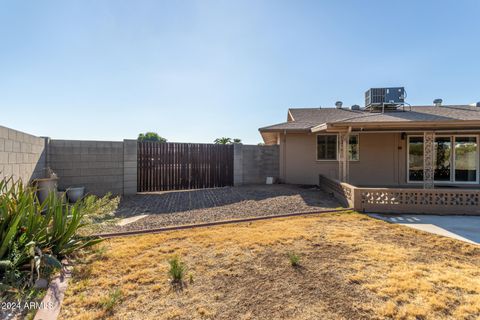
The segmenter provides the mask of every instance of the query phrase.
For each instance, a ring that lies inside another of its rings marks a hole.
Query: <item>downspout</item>
[[[283,182],[286,183],[286,173],[287,169],[286,162],[286,151],[287,145],[286,134],[286,130],[284,130],[283,135],[283,145],[284,143],[283,152]]]
[[[349,183],[350,162],[349,159],[349,139],[352,129],[352,128],[350,125],[347,130],[347,134],[345,140],[346,138],[345,145],[345,160],[346,166],[345,164],[346,170],[346,175],[345,173],[346,178],[346,182]]]

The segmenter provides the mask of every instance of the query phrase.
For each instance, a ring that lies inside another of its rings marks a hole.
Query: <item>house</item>
[[[450,213],[443,203],[459,203],[462,208],[462,213],[477,212],[480,204],[479,159],[480,105],[442,105],[438,100],[435,105],[419,106],[407,106],[403,104],[386,107],[378,106],[344,108],[340,105],[335,108],[293,108],[288,110],[287,121],[258,129],[267,145],[278,144],[280,149],[280,181],[285,183],[329,185],[336,194],[357,193],[356,209],[367,210],[369,201],[383,206],[377,211],[408,212],[415,210],[424,212],[438,208]],[[409,205],[416,208],[400,209],[399,204]],[[351,206],[354,199],[345,199]]]

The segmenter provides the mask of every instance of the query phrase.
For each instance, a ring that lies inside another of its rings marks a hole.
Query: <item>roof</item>
[[[480,125],[480,108],[475,106],[465,105],[445,105],[440,107],[432,106],[417,106],[407,107],[393,111],[387,111],[384,113],[373,112],[362,110],[357,110],[330,108],[292,108],[287,111],[289,115],[286,122],[260,128],[259,130],[262,134],[264,141],[267,137],[266,133],[280,132],[285,131],[296,132],[309,131],[318,131],[322,128],[342,126],[354,126],[358,125],[367,126],[409,125],[429,125],[429,123],[436,125],[442,123],[454,123],[458,124],[478,121]],[[267,138],[273,141],[273,136]]]
[[[480,108],[474,106],[464,105],[451,105],[442,107],[428,106],[419,106],[405,107],[405,111],[400,110],[381,113],[374,113],[363,110],[356,110],[329,108],[293,108],[288,110],[294,120],[260,128],[260,131],[304,130],[308,130],[316,126],[324,124],[357,123],[371,123],[392,122],[426,122],[463,121],[480,120]]]

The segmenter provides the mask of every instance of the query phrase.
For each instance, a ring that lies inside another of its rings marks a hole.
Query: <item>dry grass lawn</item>
[[[161,234],[122,238],[105,241],[95,252],[80,258],[86,263],[76,266],[73,280],[69,286],[61,313],[60,319],[341,319],[478,319],[480,315],[480,247],[376,220],[356,213],[342,213],[290,218],[170,232]],[[184,289],[172,287],[168,275],[168,259],[177,255],[188,267]],[[300,267],[291,267],[288,254],[293,252],[301,256]]]

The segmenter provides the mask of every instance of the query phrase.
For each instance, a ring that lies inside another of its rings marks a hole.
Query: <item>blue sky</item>
[[[136,137],[141,131],[156,131],[170,141],[187,142],[210,142],[219,136],[239,137],[246,143],[260,143],[259,127],[285,121],[288,107],[333,106],[337,99],[347,105],[364,103],[363,92],[370,87],[405,85],[410,104],[430,104],[434,98],[443,98],[444,103],[460,104],[480,101],[480,25],[478,21],[480,1],[292,1],[271,0],[241,1],[223,0],[113,1],[36,1],[0,0],[0,124],[38,135],[69,139],[117,140]]]

